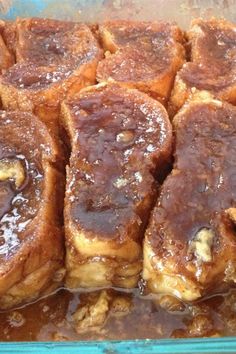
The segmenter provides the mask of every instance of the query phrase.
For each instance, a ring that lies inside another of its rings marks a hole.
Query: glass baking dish
[[[205,18],[213,16],[222,16],[229,20],[236,22],[236,0],[66,0],[62,1],[54,0],[0,0],[0,19],[13,19],[19,16],[32,16],[56,18],[60,19],[98,22],[108,18],[111,19],[125,19],[154,20],[161,19],[175,21],[184,29],[188,26],[192,18],[201,16]],[[10,353],[65,354],[85,354],[89,353],[94,354],[149,354],[160,353],[165,354],[189,353],[193,354],[208,353],[214,354],[227,353],[236,353],[236,337],[227,337],[223,338],[174,339],[142,340],[106,341],[54,342],[0,342],[0,353],[6,354]]]

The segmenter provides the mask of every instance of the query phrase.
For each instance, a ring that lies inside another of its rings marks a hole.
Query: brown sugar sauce
[[[236,335],[236,290],[232,290],[225,295],[221,295],[193,304],[185,305],[176,301],[166,310],[166,305],[169,301],[168,296],[158,302],[138,295],[137,289],[129,293],[112,290],[108,290],[114,299],[123,298],[128,305],[128,309],[122,313],[121,305],[117,312],[117,305],[110,303],[104,323],[96,327],[86,327],[81,330],[76,327],[73,315],[78,307],[83,307],[99,295],[100,291],[89,293],[72,293],[63,289],[52,295],[22,308],[0,313],[0,341],[55,341],[78,340],[100,340],[149,339],[208,336],[213,337],[232,335]]]

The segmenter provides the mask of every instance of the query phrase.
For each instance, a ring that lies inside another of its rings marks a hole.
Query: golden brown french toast
[[[172,129],[165,109],[159,102],[136,90],[124,88],[114,84],[100,84],[80,91],[81,93],[71,98],[62,104],[62,118],[63,124],[70,137],[72,151],[69,166],[67,170],[67,181],[64,216],[65,217],[67,286],[71,288],[109,286],[114,285],[120,287],[131,288],[136,286],[142,266],[142,241],[145,227],[147,223],[151,209],[157,194],[157,183],[154,177],[160,172],[170,157],[172,145]]]
[[[190,30],[187,34],[189,42],[191,46],[191,62],[186,63],[181,70],[177,74],[169,105],[169,110],[171,117],[179,110],[189,96],[197,90],[207,90],[217,98],[227,101],[235,105],[236,103],[236,25],[225,20],[221,19],[213,19],[206,21],[200,19],[196,19],[192,21]]]
[[[183,64],[185,59],[185,51],[183,45],[184,40],[182,31],[175,25],[169,23],[159,22],[118,21],[110,21],[99,26],[100,34],[104,49],[106,52],[106,58],[99,63],[97,71],[97,79],[99,82],[114,81],[129,88],[135,88],[147,93],[164,104],[166,104],[170,94],[175,75]]]
[[[236,235],[235,231],[236,213],[236,178],[235,154],[236,150],[236,107],[212,98],[207,92],[202,92],[186,103],[173,120],[174,129],[176,133],[175,160],[174,167],[171,173],[165,180],[148,226],[145,237],[144,250],[144,264],[143,277],[152,292],[169,294],[177,297],[185,301],[193,301],[205,296],[209,296],[226,290],[236,282]]]
[[[0,309],[9,308],[33,300],[54,289],[61,283],[63,275],[63,262],[64,252],[61,220],[63,205],[64,176],[60,171],[61,158],[57,146],[49,134],[45,125],[37,118],[29,113],[0,111],[0,193],[1,197],[0,212]]]
[[[43,122],[47,125],[52,133],[58,134],[58,117],[60,109],[60,103],[64,98],[77,92],[84,86],[95,83],[96,67],[99,60],[102,54],[97,41],[87,26],[83,24],[46,19],[30,18],[32,19],[18,19],[16,22],[16,29],[17,39],[15,45],[15,49],[17,64],[7,71],[0,80],[0,93],[2,100],[4,109],[28,111],[33,113],[40,117]]]

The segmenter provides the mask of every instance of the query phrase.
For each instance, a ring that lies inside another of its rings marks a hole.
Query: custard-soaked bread
[[[97,63],[102,54],[97,41],[90,30],[86,25],[54,20],[36,19],[19,19],[16,23],[16,28],[17,38],[15,47],[17,63],[3,75],[0,81],[0,93],[4,108],[9,109],[14,109],[33,112],[42,119],[54,134],[58,135],[58,117],[60,109],[60,102],[67,96],[79,91],[84,86],[95,83],[95,79]]]
[[[171,97],[169,111],[172,116],[177,112],[191,94],[197,90],[206,90],[210,92],[216,97],[227,101],[236,105],[236,25],[221,19],[214,19],[207,21],[201,19],[197,19],[192,22],[190,31],[188,33],[188,39],[191,45],[191,62],[185,64],[176,77],[174,88]]]
[[[170,23],[118,21],[111,21],[100,26],[100,34],[103,45],[106,52],[106,58],[98,64],[97,79],[100,82],[109,80],[118,82],[123,85],[132,88],[136,88],[147,93],[165,104],[169,97],[175,75],[177,71],[184,63],[185,53],[183,45],[184,41],[182,31],[176,26]]]
[[[172,171],[165,181],[145,235],[144,254],[144,266],[143,277],[147,282],[148,288],[155,293],[166,293],[176,296],[185,301],[190,301],[222,291],[236,282],[236,235],[235,231],[236,215],[236,165],[235,161],[236,151],[236,107],[211,98],[204,92],[200,98],[196,98],[185,105],[175,117],[173,122],[176,135],[175,163]]]
[[[89,28],[85,24],[48,19],[32,18],[28,19],[17,19],[16,24],[16,28],[18,39],[16,43],[16,56],[17,62],[28,61],[32,63],[36,63],[39,66],[46,66],[51,64],[55,65],[68,64],[69,66],[73,65],[77,66],[88,61],[96,59],[96,56],[99,52],[97,44]]]
[[[157,193],[157,183],[154,177],[162,168],[168,160],[171,154],[172,132],[170,123],[165,109],[159,102],[136,90],[123,88],[113,84],[99,84],[99,85],[85,89],[81,93],[62,104],[62,115],[63,123],[70,137],[72,150],[69,166],[67,172],[67,182],[65,204],[65,214],[67,286],[71,288],[85,287],[108,286],[112,285],[129,288],[134,287],[137,283],[142,265],[142,241],[145,227]]]
[[[46,127],[34,116],[28,113],[0,111],[0,193],[1,197],[0,214],[0,309],[7,308],[33,300],[58,286],[61,280],[63,261],[63,243],[61,225],[61,218],[63,203],[64,176],[60,171],[60,159],[57,147],[48,132]]]

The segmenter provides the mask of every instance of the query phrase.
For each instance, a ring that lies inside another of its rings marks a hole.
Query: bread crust
[[[87,287],[115,286],[129,288],[136,287],[142,266],[142,238],[149,214],[157,193],[157,185],[153,175],[169,160],[171,152],[172,136],[170,123],[164,107],[158,102],[138,91],[124,88],[114,84],[101,84],[82,90],[80,94],[68,100],[62,104],[62,121],[70,137],[72,152],[69,166],[67,170],[67,181],[64,216],[65,215],[67,286],[72,288]]]
[[[1,232],[0,289],[0,309],[8,308],[31,301],[54,289],[62,283],[64,250],[61,220],[63,206],[64,188],[64,176],[56,166],[60,166],[61,157],[56,144],[52,139],[43,123],[36,117],[28,113],[18,112],[10,112],[0,111],[1,136],[0,159],[0,183],[1,193],[7,189],[7,194],[1,194],[5,199],[4,210],[1,209],[1,217],[0,228]],[[19,176],[14,185],[14,178]],[[10,203],[6,203],[9,198]]]
[[[210,296],[226,290],[235,282],[235,268],[236,264],[235,251],[235,206],[236,198],[233,179],[235,171],[235,164],[232,158],[236,149],[235,141],[236,113],[236,107],[213,98],[207,91],[197,93],[186,103],[175,117],[173,123],[176,136],[175,159],[173,170],[163,183],[160,195],[146,231],[144,246],[144,263],[143,278],[147,282],[147,286],[153,293],[166,293],[177,297],[184,301],[193,301],[206,296]]]
[[[175,25],[168,23],[158,22],[116,21],[110,21],[99,26],[100,37],[105,51],[105,59],[99,63],[97,71],[97,80],[100,82],[117,82],[125,87],[138,89],[148,94],[162,103],[166,105],[171,91],[175,75],[185,61],[184,38],[182,31]]]
[[[191,61],[183,65],[182,69],[178,72],[175,80],[174,87],[172,91],[168,110],[171,117],[175,115],[189,97],[197,91],[209,91],[214,97],[228,102],[234,105],[236,104],[236,53],[235,49],[236,43],[236,25],[222,19],[213,19],[207,21],[200,19],[196,19],[192,21],[191,27],[187,34],[188,41],[191,48]]]

